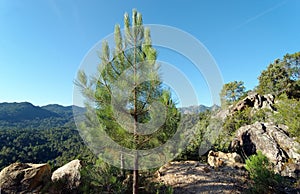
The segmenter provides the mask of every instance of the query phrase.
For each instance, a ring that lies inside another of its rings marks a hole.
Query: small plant
[[[279,175],[275,174],[273,170],[271,169],[272,165],[269,163],[268,158],[264,155],[263,155],[261,151],[257,151],[257,155],[253,155],[248,159],[246,161],[246,167],[245,165],[246,170],[250,173],[250,177],[254,182],[254,184],[251,190],[252,192],[257,193],[275,193],[280,192],[280,188],[281,178]]]
[[[89,164],[84,167],[81,171],[81,178],[83,182],[81,184],[80,188],[83,194],[84,193],[122,193],[125,188],[123,187],[122,182],[122,180],[117,176],[120,174],[120,170],[115,167],[111,166],[103,161],[101,158],[98,158],[95,163],[96,164]]]

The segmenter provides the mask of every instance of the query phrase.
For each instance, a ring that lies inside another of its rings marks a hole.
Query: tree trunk
[[[139,172],[138,167],[138,155],[137,152],[134,160],[134,164],[133,177],[133,194],[137,194],[138,192],[138,181],[139,175],[138,170]]]
[[[134,61],[133,65],[134,81],[134,94],[133,98],[134,102],[134,116],[133,114],[134,120],[134,136],[135,146],[136,152],[134,160],[133,179],[133,194],[137,194],[138,192],[138,161],[138,151],[137,147],[138,141],[137,126],[138,122],[137,107],[137,69],[136,70],[137,66],[136,49],[137,41],[135,36],[134,39]]]

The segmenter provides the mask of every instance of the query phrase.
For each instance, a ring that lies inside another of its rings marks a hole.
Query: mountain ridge
[[[68,117],[73,116],[73,108],[75,108],[77,112],[78,111],[83,111],[86,109],[85,108],[74,105],[62,106],[64,105],[56,104],[50,104],[41,106],[37,106],[29,102],[4,102],[0,103],[0,120],[5,120],[4,118],[5,116],[11,118],[9,117],[23,116],[20,112],[25,112],[34,111],[34,115],[26,115],[26,119],[20,118],[17,120],[28,120],[38,118],[42,119],[43,118],[55,116],[56,117],[62,117],[66,116]],[[190,105],[192,106],[182,107],[178,108],[181,113],[186,114],[197,114],[201,112],[203,112],[207,110],[214,110],[220,107],[217,105],[210,106],[200,105]],[[37,114],[40,113],[41,115]]]
[[[66,125],[72,128],[75,128],[75,125],[73,117],[73,108],[75,108],[75,111],[81,113],[86,110],[84,108],[75,106],[64,106],[57,104],[51,104],[43,106],[36,106],[29,102],[15,102],[11,103],[5,102],[0,104],[0,129],[6,129],[10,128],[19,129],[28,129],[26,128],[35,129],[33,128],[42,129],[53,128],[62,126]]]
[[[184,114],[199,114],[199,113],[207,111],[207,110],[212,111],[216,110],[220,108],[218,105],[207,106],[203,105],[193,105],[191,106],[178,108],[181,113]]]

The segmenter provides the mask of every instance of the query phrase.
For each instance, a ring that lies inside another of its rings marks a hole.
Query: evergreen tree
[[[224,108],[228,107],[230,105],[234,102],[240,99],[246,93],[245,91],[244,82],[240,81],[235,81],[224,84],[224,85],[220,93],[221,102],[221,106]]]
[[[262,71],[261,75],[258,77],[259,83],[258,88],[257,86],[257,91],[262,94],[268,94],[268,93],[276,95],[274,96],[279,96],[282,94],[287,94],[291,98],[300,98],[300,52],[292,54],[286,54],[283,59],[279,59],[275,60],[272,64],[270,64],[266,70]]]
[[[276,96],[278,96],[283,93],[288,91],[290,88],[291,84],[287,70],[278,59],[274,63],[269,65],[267,69],[262,72],[258,79],[259,81],[259,86],[257,87],[257,91],[262,94],[273,94]]]
[[[125,148],[136,150],[133,160],[133,193],[138,193],[138,181],[139,159],[138,150],[151,149],[163,144],[176,132],[177,125],[180,116],[171,97],[171,93],[164,88],[159,76],[159,66],[156,62],[157,52],[151,45],[150,30],[143,28],[142,15],[133,9],[131,26],[129,17],[127,13],[124,16],[124,22],[125,30],[123,36],[119,25],[116,25],[114,33],[115,39],[115,48],[111,54],[108,42],[103,42],[101,56],[100,54],[101,64],[99,70],[99,77],[89,79],[83,71],[79,72],[76,84],[80,87],[84,95],[96,103],[96,110],[97,118],[101,126],[93,130],[104,130],[110,137],[115,142]],[[91,138],[99,138],[101,142],[101,137],[91,134]],[[91,106],[87,109],[92,109],[95,107]],[[109,144],[107,147],[102,149],[109,149]],[[90,124],[85,123],[86,127]],[[87,120],[92,121],[89,117]]]

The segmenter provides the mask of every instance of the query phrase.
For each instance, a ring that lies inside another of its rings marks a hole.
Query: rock
[[[234,106],[230,108],[230,113],[232,114],[238,111],[244,110],[247,107],[251,107],[256,109],[260,109],[265,108],[275,111],[274,104],[274,99],[275,99],[274,95],[269,94],[265,95],[259,95],[258,93],[254,93],[249,95],[242,100],[241,100]]]
[[[237,130],[236,137],[232,143],[232,150],[239,150],[240,153],[243,153],[247,156],[249,156],[256,153],[257,150],[260,150],[275,166],[274,171],[283,175],[295,176],[297,174],[296,171],[300,170],[299,168],[300,156],[299,152],[300,148],[300,144],[290,137],[286,131],[287,127],[285,126],[279,126],[269,123],[261,123],[257,122],[251,125],[244,126]],[[294,164],[297,164],[297,168],[285,168],[287,162]]]
[[[18,193],[38,193],[42,188],[45,184],[50,182],[51,174],[51,172],[49,164],[41,164],[21,163],[14,163],[3,169],[0,173],[0,182],[1,194],[9,193],[11,194]]]
[[[68,190],[72,190],[77,189],[81,182],[80,179],[80,171],[82,166],[80,162],[81,161],[77,159],[68,163],[54,171],[52,175],[51,179],[54,183],[57,182],[63,185],[62,187]]]
[[[224,153],[220,151],[216,152],[215,152],[211,150],[208,155],[208,164],[213,167],[216,168],[223,166],[236,167],[241,167],[243,166],[242,162],[243,162],[242,158],[239,154],[235,153]]]
[[[234,105],[230,105],[228,108],[219,110],[218,112],[211,117],[214,118],[224,121],[227,117],[232,115],[239,111],[241,111],[248,107],[253,108],[253,111],[261,109],[268,109],[272,111],[276,111],[275,107],[274,106],[275,102],[275,98],[274,95],[270,94],[264,95],[260,95],[257,93],[254,93],[250,94],[246,97],[238,102]]]
[[[292,162],[288,162],[284,164],[282,169],[281,174],[282,176],[286,176],[295,178],[299,178],[300,176],[299,177],[300,173],[300,166],[299,162],[298,164],[296,164]]]

